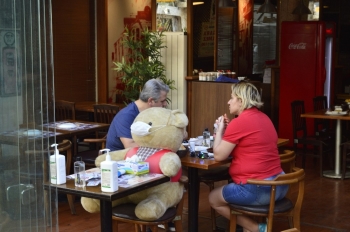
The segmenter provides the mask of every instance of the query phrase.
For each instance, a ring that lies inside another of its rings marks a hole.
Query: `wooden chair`
[[[59,121],[69,119],[75,120],[75,102],[71,102],[62,100],[56,100],[55,103],[55,115],[56,119],[54,120]]]
[[[282,232],[298,232],[300,231],[296,228],[292,228],[290,229],[289,229],[281,231]]]
[[[322,176],[323,168],[323,154],[324,150],[323,149],[326,144],[321,140],[317,139],[317,137],[308,135],[307,131],[306,120],[305,118],[301,117],[301,114],[305,113],[304,101],[296,100],[291,103],[292,113],[293,138],[294,143],[293,144],[294,153],[302,155],[302,167],[305,168],[305,159],[307,155],[313,156],[315,158],[319,158],[320,168],[320,176]],[[314,150],[310,154],[308,151],[308,146],[312,146]],[[302,145],[302,153],[299,149],[299,145]]]
[[[267,186],[271,186],[270,204],[266,205],[253,206],[249,206],[230,204],[231,213],[230,218],[230,232],[235,232],[236,230],[237,215],[246,215],[263,217],[267,217],[267,231],[270,232],[272,231],[273,220],[274,216],[287,216],[289,220],[289,224],[290,228],[296,228],[300,231],[300,213],[304,195],[304,180],[305,176],[304,169],[300,169],[295,167],[292,173],[289,173],[277,176],[274,180],[257,180],[249,179],[247,183],[250,184],[262,185]],[[275,201],[275,194],[276,186],[281,185],[290,185],[298,183],[297,196],[296,201],[293,201],[287,197],[285,197],[281,200]]]
[[[115,105],[107,104],[97,104],[93,106],[94,108],[94,118],[95,122],[108,123],[109,125],[112,121],[114,117],[119,111],[119,106]]]
[[[296,156],[294,151],[292,150],[284,150],[283,153],[279,154],[282,168],[285,173],[291,173],[293,169],[295,166],[295,160]]]
[[[99,152],[100,150],[105,148],[106,146],[106,136],[102,137],[104,138],[88,138],[84,139],[84,142],[97,145],[96,146],[95,149],[86,150],[78,153],[76,154],[78,155],[74,156],[73,160],[76,161],[76,157],[82,157],[82,161],[86,162],[85,163],[86,169],[88,169],[96,167],[95,162],[95,160],[99,154]]]
[[[50,181],[49,176],[49,168],[48,170],[49,164],[49,157],[45,157],[48,152],[49,151],[33,150],[26,150],[25,153],[26,158],[30,161],[35,162],[36,164],[28,162],[29,164],[27,165],[31,165],[34,167],[43,167],[42,171],[43,170],[41,175],[38,175],[38,172],[35,172],[35,176],[38,176],[43,179],[44,182],[48,182]],[[71,148],[72,144],[71,141],[67,140],[63,140],[62,142],[58,144],[57,148],[60,154],[64,154],[66,157],[66,175],[69,175],[72,162],[72,152]],[[76,214],[75,208],[74,205],[74,196],[67,194],[67,197],[70,209],[72,214]],[[49,153],[50,155],[54,154],[54,150],[50,148]],[[24,172],[20,174],[22,174],[26,176],[30,176],[30,173]],[[32,170],[30,169],[25,169],[24,167],[24,170]]]
[[[111,124],[115,116],[119,111],[119,107],[115,105],[107,104],[97,104],[93,106],[94,108],[94,118],[95,122],[110,124]],[[100,132],[96,134],[96,138],[99,138],[104,137],[107,133],[107,131],[103,132]]]
[[[335,135],[335,131],[331,129],[330,122],[330,120],[323,119],[319,119],[315,118],[314,121],[314,127],[315,135],[324,141],[328,143],[334,145],[331,147],[334,147]],[[326,96],[318,96],[313,98],[313,103],[314,111],[323,110],[324,110],[328,109],[327,98]]]
[[[229,174],[229,166],[222,166],[216,168],[207,170],[199,169],[198,171],[199,181],[204,183],[208,186],[210,191],[212,191],[213,190],[215,186],[215,182],[223,181],[227,181],[229,182],[231,181],[231,177]],[[211,207],[211,212],[212,230],[214,231],[218,229],[216,225],[216,211],[212,208]]]
[[[83,139],[84,143],[94,144],[93,149],[86,150],[78,153],[77,156],[81,156],[83,161],[84,161],[87,168],[91,168],[96,167],[95,164],[95,160],[96,158],[99,154],[99,150],[104,149],[106,145],[106,143],[107,131],[100,131],[95,133],[95,138],[87,138]],[[105,104],[97,104],[95,105],[94,106],[94,118],[95,122],[110,124],[112,121],[114,117],[119,111],[119,107],[115,105]],[[74,161],[75,159],[77,157],[74,157]]]
[[[182,217],[183,205],[186,191],[183,196],[179,203],[174,207],[169,208],[162,217],[157,220],[153,221],[143,221],[136,217],[135,212],[136,204],[125,204],[117,206],[113,208],[112,216],[113,222],[113,231],[118,232],[118,225],[121,223],[130,223],[135,225],[135,231],[138,232],[142,231],[146,231],[146,227],[151,228],[152,232],[158,232],[158,225],[164,225],[166,231],[168,231],[168,222],[174,222],[175,226],[176,232],[183,232],[182,225]],[[180,178],[180,182],[184,184],[185,187],[184,190],[187,189],[188,179],[185,175]]]

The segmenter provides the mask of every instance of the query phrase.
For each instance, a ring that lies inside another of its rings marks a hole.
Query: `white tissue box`
[[[149,163],[147,162],[135,162],[121,161],[117,161],[118,167],[118,169],[124,169],[127,175],[128,174],[140,175],[144,174],[149,173]]]

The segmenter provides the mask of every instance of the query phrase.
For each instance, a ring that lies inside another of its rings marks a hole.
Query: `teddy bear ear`
[[[172,116],[171,125],[181,128],[183,128],[187,126],[188,124],[188,118],[185,113],[177,109],[176,110],[172,110],[171,113]]]

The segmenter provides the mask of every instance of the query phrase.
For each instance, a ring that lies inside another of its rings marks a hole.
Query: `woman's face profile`
[[[237,115],[239,115],[241,113],[242,101],[242,100],[232,93],[231,92],[231,97],[229,101],[228,102],[230,114]]]

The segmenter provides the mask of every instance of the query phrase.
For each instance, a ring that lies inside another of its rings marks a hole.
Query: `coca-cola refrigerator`
[[[313,111],[313,97],[323,95],[327,96],[328,102],[328,106],[331,106],[332,101],[334,63],[333,59],[335,36],[335,27],[334,23],[328,23],[320,21],[310,21],[288,22],[286,21],[281,24],[280,62],[280,79],[279,102],[279,112],[278,135],[283,138],[288,138],[291,146],[293,142],[292,117],[291,110],[291,102],[295,100],[303,100],[305,105],[305,112]],[[307,127],[310,134],[313,130],[312,120],[307,120]]]

